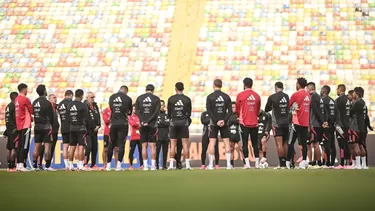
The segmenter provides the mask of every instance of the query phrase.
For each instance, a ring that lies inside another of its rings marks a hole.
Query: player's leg
[[[159,171],[159,165],[160,153],[162,146],[162,142],[161,140],[157,140],[156,145],[156,167]]]
[[[144,169],[145,171],[149,170],[149,167],[147,162],[148,158],[148,145],[149,133],[148,128],[144,127],[141,127],[140,130],[140,135],[142,146],[142,156],[144,167],[143,171]]]
[[[207,130],[203,133],[202,140],[202,145],[201,160],[201,164],[202,164],[201,168],[202,170],[206,168],[206,165],[205,165],[207,153],[209,143],[208,130]]]
[[[361,132],[359,135],[359,144],[361,160],[361,168],[363,169],[367,169],[366,157],[367,155],[365,143],[365,133]]]
[[[320,168],[322,165],[322,155],[321,151],[320,144],[322,141],[322,128],[313,128],[316,132],[316,134],[313,145],[314,147],[314,162],[315,160],[317,164]]]
[[[27,161],[30,148],[31,136],[31,128],[30,128],[26,130],[25,135],[26,138],[25,139],[23,151],[23,165],[25,169],[27,166]]]
[[[34,139],[35,145],[34,143],[33,160],[33,170],[38,170],[38,159],[40,151],[41,145],[42,147],[43,139],[43,135],[44,137],[43,131],[41,131],[37,130],[39,131],[34,131]]]
[[[138,160],[140,163],[140,168],[143,169],[143,165],[144,165],[142,157],[142,144],[140,140],[135,141],[136,143],[136,145],[138,149]]]
[[[63,157],[66,170],[67,169],[69,165],[68,155],[69,143],[70,137],[69,133],[64,133],[62,134],[63,146]]]
[[[286,168],[290,169],[291,168],[291,164],[294,154],[294,146],[299,134],[297,133],[299,132],[298,127],[297,125],[294,125],[294,129],[292,128],[291,127],[289,137],[288,144],[287,157],[286,164]]]
[[[280,167],[283,167],[284,166],[283,161],[284,153],[284,149],[282,136],[275,136],[274,139],[275,137],[276,148],[277,146],[277,151],[279,159],[279,163]],[[274,129],[274,134],[276,134],[275,130]]]
[[[330,137],[329,135],[330,141],[330,150],[331,154],[330,161],[329,160],[331,167],[332,168],[333,168],[335,164],[336,156],[337,153],[336,152],[335,137],[334,130],[331,129],[330,132]]]
[[[45,147],[43,143],[42,144],[39,151],[38,164],[38,168],[41,170],[43,170],[42,165],[43,160],[45,152]]]
[[[91,157],[91,168],[94,168],[96,170],[98,169],[96,165],[98,149],[98,139],[97,132],[93,132],[91,135],[91,142],[92,146]]]
[[[261,162],[263,165],[267,160],[267,142],[269,138],[269,137],[270,136],[266,135],[262,137],[261,142],[260,140],[261,146],[260,150],[262,153],[262,157],[263,155]]]
[[[90,156],[92,149],[92,143],[91,136],[91,132],[88,132],[88,134],[86,138],[86,144],[84,154],[85,154],[84,165],[87,169],[88,168],[88,164],[90,160]]]
[[[237,143],[230,141],[229,145],[231,150],[231,161],[230,162],[232,167],[234,167],[234,156],[235,144]]]
[[[178,138],[177,141],[177,147],[176,147],[177,149],[175,157],[176,165],[177,169],[182,169],[182,164],[181,160],[182,156],[182,151],[183,145],[182,147],[182,142],[181,138]]]
[[[242,142],[242,148],[244,156],[245,162],[245,169],[249,169],[250,168],[249,153],[249,149],[248,145],[249,135],[250,132],[248,128],[241,125],[241,130]]]
[[[164,141],[162,143],[163,162],[163,170],[166,170],[167,168],[167,158],[168,154],[169,142],[168,140]]]
[[[216,126],[211,126],[210,124],[209,129],[209,141],[208,150],[209,160],[209,164],[207,168],[207,169],[211,170],[215,168],[213,168],[214,163],[213,163],[215,151],[216,138],[218,134],[218,127]]]
[[[250,133],[251,141],[254,153],[255,161],[255,168],[259,168],[260,161],[259,158],[259,152],[258,135],[258,127],[254,128],[250,128]]]
[[[128,155],[129,163],[130,165],[129,170],[133,170],[133,166],[134,154],[137,142],[135,141],[137,140],[131,140],[130,142],[129,157]]]
[[[103,139],[104,139],[103,149],[102,153],[103,165],[103,169],[106,169],[107,161],[108,146],[109,144],[109,135],[104,135]]]
[[[180,136],[182,143],[183,152],[186,164],[186,168],[187,170],[191,170],[190,161],[190,157],[189,140],[189,128],[187,127],[180,127]]]
[[[115,148],[117,148],[117,152],[118,150],[117,146],[118,134],[118,128],[114,126],[113,125],[110,129],[110,135],[108,148],[107,157],[107,166],[106,164],[107,169],[105,170],[110,171],[111,169],[111,167],[112,159]],[[116,161],[117,163],[117,158]]]
[[[58,137],[58,133],[52,133],[52,137],[51,150],[51,159],[55,158],[54,157],[55,150],[57,142]]]
[[[85,131],[81,131],[77,134],[79,134],[78,145],[78,159],[79,159],[78,163],[79,167],[78,165],[79,170],[83,170],[84,171],[88,170],[88,169],[84,167],[85,151],[84,153],[87,142],[87,132]]]
[[[346,150],[346,146],[345,142],[347,142],[343,135],[341,135],[337,132],[336,131],[336,136],[339,148],[340,148],[340,154],[339,152],[340,160],[340,165],[336,168],[341,169],[343,169],[345,165],[345,154],[347,153],[345,153],[347,149]]]
[[[229,132],[229,128],[228,126],[224,126],[220,128],[219,128],[222,140],[223,140],[225,147],[225,153],[226,157],[227,169],[232,169],[231,162],[231,151],[229,137],[230,136]]]
[[[219,152],[220,154],[219,148],[220,144],[218,136],[216,139],[217,140],[215,144],[215,167],[217,170],[220,169],[219,164],[220,159],[220,155]]]
[[[348,129],[347,129],[344,131],[346,136],[345,135],[345,140],[344,145],[346,150],[345,151],[345,163],[346,167],[350,167],[350,159],[351,161],[353,147],[349,144],[349,140],[351,136],[352,135],[350,130]]]
[[[70,133],[70,137],[69,148],[68,155],[69,165],[67,170],[72,170],[74,169],[73,162],[76,149],[78,142],[77,132],[73,131],[71,132]]]
[[[169,171],[170,170],[174,169],[175,156],[176,156],[177,139],[174,137],[176,136],[172,136],[172,131],[171,129],[171,134],[170,149],[170,153],[169,151],[170,157],[169,169],[168,167]]]
[[[117,139],[118,147],[118,158],[117,160],[116,171],[122,171],[122,164],[125,153],[125,148],[127,136],[127,131],[125,134],[125,131],[121,130],[118,134],[118,141]]]
[[[157,128],[150,128],[150,134],[149,132],[150,136],[148,137],[150,137],[149,142],[150,140],[151,157],[151,170],[156,170],[156,148],[157,132],[158,134]]]

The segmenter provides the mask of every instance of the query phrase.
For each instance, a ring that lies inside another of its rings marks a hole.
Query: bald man
[[[95,96],[93,92],[88,92],[86,101],[85,102],[88,107],[90,119],[90,124],[88,129],[87,144],[85,150],[85,164],[87,168],[89,167],[93,170],[99,170],[99,169],[96,165],[97,156],[98,148],[98,129],[99,131],[101,125],[101,121],[100,112],[96,102],[95,101]],[[91,153],[91,164],[92,165],[88,166],[90,155]]]

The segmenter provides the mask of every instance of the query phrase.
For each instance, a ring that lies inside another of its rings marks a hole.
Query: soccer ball
[[[262,169],[264,169],[268,168],[268,163],[266,162],[262,163],[258,166]]]

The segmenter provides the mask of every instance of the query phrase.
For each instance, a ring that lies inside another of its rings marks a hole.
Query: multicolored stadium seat
[[[261,94],[263,106],[266,102],[268,96],[274,92],[273,84],[279,80],[285,83],[287,93],[291,94],[295,89],[296,77],[302,76],[317,83],[320,92],[320,85],[330,85],[332,89],[331,96],[336,98],[336,84],[345,83],[351,90],[356,86],[362,86],[365,90],[365,96],[373,123],[375,114],[375,47],[375,0],[319,0],[315,1],[297,0],[250,0],[246,1],[208,0],[206,4],[204,19],[200,32],[196,55],[196,63],[191,79],[190,94],[193,98],[194,106],[193,123],[198,127],[200,112],[205,109],[205,98],[212,90],[212,83],[215,77],[223,79],[224,90],[235,100],[237,93],[243,90],[242,81],[244,77],[249,76],[255,79],[254,89]]]
[[[57,93],[58,98],[62,99],[65,90],[69,88],[82,88],[86,91],[92,91],[96,93],[96,101],[101,103],[106,102],[111,94],[124,84],[129,85],[131,97],[135,98],[138,94],[143,93],[147,83],[154,83],[157,88],[156,93],[162,93],[164,75],[171,29],[174,13],[175,0],[33,0],[27,1],[5,0],[0,3],[0,121],[0,125],[4,126],[4,108],[9,101],[8,93],[16,90],[19,83],[23,82],[29,85],[30,96],[31,100],[36,97],[34,88],[41,83],[45,84],[49,89],[49,93]]]

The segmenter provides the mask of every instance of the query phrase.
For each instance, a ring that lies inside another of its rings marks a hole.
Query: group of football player
[[[109,107],[102,111],[102,115],[95,101],[95,96],[93,92],[84,93],[82,89],[65,91],[65,99],[58,104],[54,94],[47,95],[47,88],[41,84],[35,89],[39,97],[32,102],[26,97],[29,88],[23,83],[18,86],[18,91],[10,94],[11,101],[6,108],[6,130],[3,135],[7,137],[8,161],[8,171],[13,172],[18,171],[22,172],[43,170],[56,171],[51,166],[60,126],[63,145],[63,153],[64,163],[67,171],[83,171],[100,170],[96,164],[98,149],[98,132],[101,126],[101,117],[104,122],[104,149],[102,153],[104,164],[103,170],[111,171],[112,158],[115,157],[115,171],[122,171],[122,165],[125,153],[125,144],[130,130],[129,170],[133,170],[134,151],[138,148],[140,167],[144,170],[172,169],[182,168],[181,156],[185,161],[185,168],[191,170],[189,150],[189,127],[191,123],[192,104],[190,98],[183,94],[184,84],[179,82],[174,85],[176,94],[170,97],[166,103],[154,94],[155,87],[151,84],[146,86],[145,93],[139,96],[134,104],[128,93],[128,86],[123,86],[109,98]],[[275,83],[275,93],[269,97],[264,110],[261,109],[261,98],[253,89],[253,81],[250,77],[243,80],[244,90],[238,94],[234,103],[227,94],[221,91],[223,83],[220,79],[213,80],[213,92],[206,98],[206,109],[201,116],[203,127],[202,141],[201,168],[209,170],[219,169],[219,150],[218,143],[221,138],[225,146],[226,169],[234,169],[234,152],[237,144],[245,169],[251,169],[249,153],[253,154],[255,161],[255,168],[267,168],[267,143],[272,128],[279,159],[278,169],[295,167],[295,162],[299,162],[299,169],[335,168],[336,155],[336,139],[340,150],[340,163],[336,168],[341,169],[368,169],[366,144],[367,128],[371,129],[367,107],[363,99],[364,91],[362,87],[356,87],[346,95],[346,87],[342,84],[337,87],[337,99],[333,100],[329,95],[332,89],[326,85],[321,88],[320,94],[317,93],[315,84],[303,78],[297,78],[296,91],[290,98],[283,90],[284,86],[282,82]],[[35,143],[29,168],[27,168],[27,159],[29,151],[32,123],[34,121],[34,137]],[[294,144],[298,140],[301,158],[297,160]],[[162,163],[159,168],[159,155],[162,150]],[[45,169],[42,164],[43,156],[45,160]],[[76,168],[73,162],[75,158],[77,162]],[[166,165],[169,153],[169,166]],[[205,164],[208,153],[208,165]],[[150,164],[148,162],[150,152]]]

